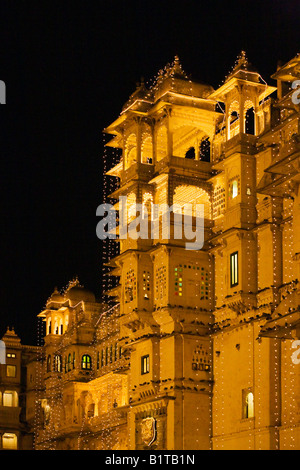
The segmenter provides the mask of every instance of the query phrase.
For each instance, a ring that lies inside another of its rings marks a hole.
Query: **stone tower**
[[[121,277],[119,286],[110,293],[120,302],[121,332],[124,353],[130,356],[129,392],[130,400],[129,425],[129,449],[209,449],[211,429],[211,344],[209,328],[212,323],[213,275],[212,259],[206,240],[212,233],[212,211],[211,207],[212,185],[210,179],[212,174],[211,149],[216,123],[222,115],[217,109],[217,100],[208,96],[214,91],[211,87],[191,80],[183,71],[177,56],[174,62],[160,71],[154,85],[147,89],[143,83],[139,85],[123,108],[119,118],[107,128],[106,132],[115,136],[108,145],[122,149],[122,160],[108,174],[120,177],[120,187],[110,196],[115,199],[126,196],[127,224],[128,234],[119,233],[120,254],[110,262],[115,274]],[[186,249],[187,237],[178,237],[178,220],[175,215],[186,203],[190,204],[191,229],[197,221],[196,205],[204,205],[204,243],[200,250]],[[163,210],[157,214],[159,230],[150,233],[154,223],[153,207],[177,207],[170,215],[170,229],[168,234]],[[138,221],[149,228],[149,236],[136,238],[137,204],[144,205]],[[121,209],[118,201],[116,208]]]

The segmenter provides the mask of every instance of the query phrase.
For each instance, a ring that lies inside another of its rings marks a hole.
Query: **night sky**
[[[300,2],[285,0],[242,1],[238,2],[220,1],[186,0],[182,3],[171,1],[75,1],[62,0],[58,1],[0,0],[0,79],[5,81],[7,89],[7,104],[0,107],[1,194],[0,338],[8,325],[13,326],[24,344],[36,344],[36,317],[56,285],[62,289],[76,274],[84,286],[101,295],[101,244],[96,235],[96,209],[102,199],[102,181],[103,129],[119,116],[122,107],[142,76],[148,81],[178,53],[184,70],[194,78],[218,87],[231,69],[240,51],[245,49],[249,59],[270,84],[275,84],[269,77],[276,69],[278,59],[287,62],[300,50]]]

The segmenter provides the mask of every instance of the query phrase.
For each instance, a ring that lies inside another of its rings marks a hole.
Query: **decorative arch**
[[[230,139],[236,135],[240,132],[240,122],[239,109],[239,105],[238,101],[235,101],[231,103],[228,114],[228,120],[227,124],[228,132],[228,139]]]
[[[128,169],[131,165],[137,161],[137,140],[136,135],[133,133],[127,137],[125,145],[125,169]]]
[[[195,216],[196,214],[196,204],[204,204],[204,217],[211,220],[211,207],[210,196],[208,192],[204,189],[193,185],[177,185],[174,191],[173,198],[173,204],[182,208],[186,204],[192,204],[192,215]]]
[[[157,157],[157,161],[159,161],[165,157],[166,157],[167,153],[167,130],[166,126],[163,124],[158,128],[157,133],[157,153],[156,151]]]
[[[132,192],[128,194],[127,199],[127,221],[128,223],[133,220],[136,216],[136,194],[133,192]]]
[[[149,134],[145,134],[142,136],[141,155],[141,163],[148,164],[152,164],[153,162],[153,140],[151,135]]]
[[[142,203],[143,205],[143,218],[150,218],[152,214],[153,199],[153,195],[149,192],[145,192],[143,195]]]

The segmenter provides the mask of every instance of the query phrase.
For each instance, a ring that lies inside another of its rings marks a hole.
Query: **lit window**
[[[238,252],[235,252],[230,255],[230,283],[231,287],[238,285]]]
[[[7,365],[6,368],[6,376],[9,377],[16,377],[16,366],[12,365]]]
[[[55,355],[55,370],[58,372],[62,372],[62,359],[60,355]]]
[[[15,353],[7,353],[7,357],[10,358],[15,358],[16,357]]]
[[[2,449],[15,450],[17,449],[17,437],[15,434],[9,433],[4,433],[2,437]]]
[[[3,406],[13,407],[13,393],[11,392],[4,392],[3,397]]]
[[[253,418],[254,416],[254,397],[252,392],[248,390],[243,390],[242,395],[243,393],[243,419]]]
[[[91,357],[88,355],[84,355],[82,356],[81,367],[83,369],[90,370],[91,368]]]
[[[232,192],[231,190],[232,195],[232,199],[235,199],[233,198],[237,197],[238,193],[238,184],[237,180],[234,180],[232,183]]]
[[[143,375],[149,373],[150,369],[150,360],[149,355],[146,355],[141,357],[141,374]]]

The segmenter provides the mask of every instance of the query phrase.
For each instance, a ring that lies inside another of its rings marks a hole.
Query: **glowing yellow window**
[[[234,180],[232,183],[232,199],[236,197],[237,197],[238,193],[238,184],[237,180]]]
[[[17,448],[17,437],[15,434],[9,433],[4,433],[2,437],[2,447],[3,449],[16,450]]]
[[[6,370],[6,376],[9,377],[16,377],[16,366],[14,365],[7,365]]]

